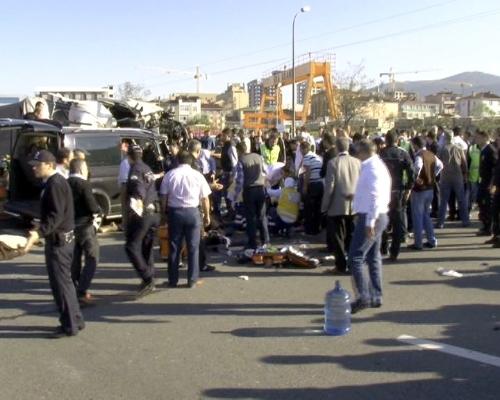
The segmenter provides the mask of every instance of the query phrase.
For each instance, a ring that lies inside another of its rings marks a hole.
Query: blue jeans
[[[366,304],[370,304],[371,301],[382,301],[382,258],[380,250],[382,235],[388,224],[388,218],[386,214],[379,215],[375,225],[375,235],[369,239],[366,235],[366,214],[357,214],[354,231],[350,246],[348,261],[349,267],[352,273],[353,281],[357,299]],[[364,268],[366,262],[368,268],[369,282],[365,277]]]
[[[414,243],[417,248],[422,248],[422,233],[425,229],[427,240],[431,245],[436,245],[437,241],[435,237],[434,230],[430,214],[433,195],[433,190],[425,190],[427,191],[412,192],[411,199],[412,216],[414,236]]]
[[[441,196],[438,219],[438,225],[442,226],[444,223],[449,199],[451,192],[454,192],[456,198],[458,203],[460,216],[463,224],[466,227],[469,223],[469,218],[468,205],[466,200],[465,193],[464,183],[462,179],[456,179],[452,181],[440,181]]]
[[[168,224],[170,244],[170,251],[168,261],[168,269],[169,285],[175,286],[178,282],[179,276],[178,272],[183,242],[185,238],[188,254],[188,282],[197,282],[199,275],[199,253],[201,221],[200,212],[198,208],[168,208]]]
[[[468,182],[467,186],[466,195],[467,203],[469,211],[471,210],[474,203],[477,203],[478,183],[476,182]]]

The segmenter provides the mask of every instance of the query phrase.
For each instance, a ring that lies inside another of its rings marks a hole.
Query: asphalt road
[[[124,255],[122,235],[117,233],[101,237],[101,261],[93,286],[98,305],[83,310],[88,326],[78,337],[58,340],[47,339],[47,333],[57,322],[46,276],[41,247],[26,257],[0,263],[0,399],[72,399],[259,399],[263,400],[296,399],[374,400],[379,399],[500,399],[500,367],[439,351],[425,350],[397,340],[404,334],[500,357],[500,330],[495,329],[500,323],[500,251],[481,244],[485,239],[474,236],[474,229],[452,228],[438,231],[439,248],[419,253],[403,252],[398,263],[384,266],[385,302],[382,308],[368,310],[353,316],[353,331],[343,337],[329,337],[322,334],[322,305],[325,292],[333,286],[334,279],[324,274],[324,270],[270,269],[237,264],[220,253],[210,253],[210,258],[218,267],[217,271],[205,277],[203,286],[195,289],[162,289],[136,302],[132,295],[139,281]],[[463,272],[463,278],[441,277],[434,271],[441,266]],[[157,275],[160,284],[166,279],[166,264],[159,261]],[[350,278],[342,276],[341,283],[351,291]],[[249,281],[239,280],[238,275],[249,275]]]

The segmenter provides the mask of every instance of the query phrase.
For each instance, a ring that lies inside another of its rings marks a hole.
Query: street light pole
[[[304,13],[310,11],[310,6],[303,6],[294,16],[292,26],[292,129],[291,134],[292,132],[292,137],[295,137],[296,113],[295,112],[295,22],[297,17],[300,13]]]

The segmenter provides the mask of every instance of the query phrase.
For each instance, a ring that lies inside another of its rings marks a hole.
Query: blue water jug
[[[324,327],[324,332],[328,335],[332,335],[337,336],[344,335],[350,331],[351,327],[351,315],[350,296],[348,292],[342,288],[339,281],[337,280],[334,289],[327,292],[325,297],[324,316],[325,320]]]

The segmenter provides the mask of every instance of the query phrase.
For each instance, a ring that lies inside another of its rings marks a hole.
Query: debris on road
[[[242,280],[247,281],[249,280],[249,276],[245,275],[241,275],[237,277]]]
[[[452,277],[456,277],[458,278],[463,277],[463,274],[451,269],[438,268],[436,271],[439,275],[443,276]]]

